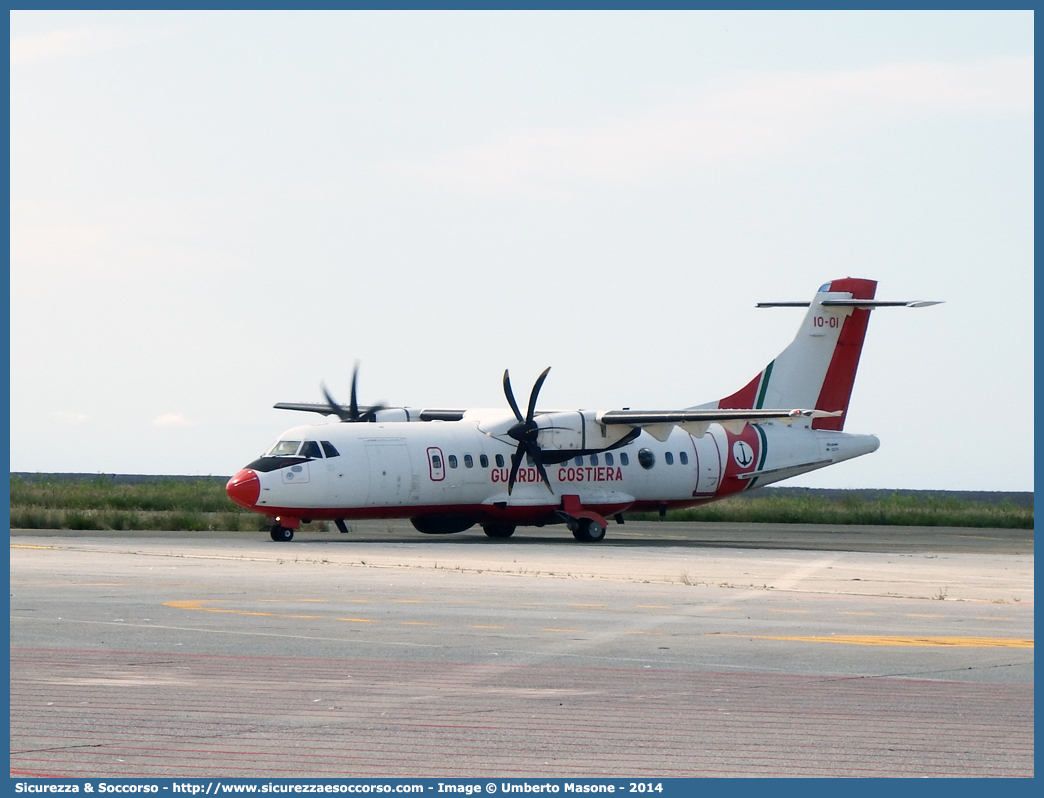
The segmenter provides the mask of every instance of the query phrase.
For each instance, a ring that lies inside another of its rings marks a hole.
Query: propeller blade
[[[357,380],[359,365],[359,361],[356,361],[353,370],[349,411],[350,416],[350,420],[355,421],[359,420],[359,415],[357,399]]]
[[[541,430],[534,419],[536,405],[540,390],[550,370],[550,366],[539,375],[532,389],[527,410],[527,415],[523,417],[514,398],[507,369],[504,373],[503,384],[506,398],[518,422],[505,433],[519,443],[512,457],[512,464],[508,482],[508,495],[512,492],[522,460],[523,455],[527,455],[535,466],[542,480],[550,492],[555,493],[543,464],[542,450],[537,442],[537,438]],[[560,429],[557,427],[549,427],[546,429]]]
[[[535,443],[531,445],[532,451],[528,451],[539,474],[549,491],[553,494],[554,492],[542,462],[541,450]]]
[[[550,370],[549,366],[539,376],[532,390],[528,407],[528,412],[525,419],[527,422],[533,420],[537,398],[540,390]]]
[[[510,383],[508,370],[506,369],[504,373],[503,384],[506,398],[518,421],[522,422],[524,419],[520,412],[516,402],[514,398]]]
[[[510,496],[515,482],[522,458],[525,452],[525,444],[520,442],[515,452],[512,456],[512,465],[508,482],[508,495]]]
[[[365,408],[365,412],[360,412],[357,396],[357,388],[359,361],[356,361],[353,370],[351,388],[350,404],[347,410],[337,403],[330,394],[325,385],[321,381],[321,389],[332,414],[337,415],[341,422],[376,422],[376,414],[387,408],[383,402]]]
[[[330,407],[331,413],[337,415],[342,422],[350,420],[349,416],[332,397],[329,393],[324,383],[321,382],[321,389],[327,402]]]
[[[382,410],[386,409],[386,405],[382,402],[369,407],[367,411],[360,419],[369,422],[376,422],[376,414]]]

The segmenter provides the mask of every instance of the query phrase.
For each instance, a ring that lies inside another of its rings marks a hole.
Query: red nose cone
[[[260,483],[257,475],[252,469],[242,469],[230,479],[226,486],[226,491],[231,500],[247,509],[254,509],[260,493]]]

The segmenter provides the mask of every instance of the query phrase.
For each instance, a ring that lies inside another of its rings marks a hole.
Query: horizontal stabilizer
[[[942,304],[942,301],[924,301],[920,300],[910,301],[899,301],[855,299],[822,300],[819,304],[825,307],[850,307],[870,310],[883,307],[907,307],[916,308]],[[767,302],[757,303],[756,308],[789,307],[808,307],[812,304],[806,300],[805,302]]]

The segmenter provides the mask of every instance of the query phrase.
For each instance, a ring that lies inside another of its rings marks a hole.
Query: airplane
[[[274,407],[338,417],[338,422],[293,427],[280,435],[267,451],[230,478],[225,490],[234,503],[270,518],[272,540],[290,542],[301,523],[325,519],[347,534],[346,520],[408,518],[422,534],[453,534],[479,525],[489,538],[509,538],[519,526],[564,525],[581,543],[603,540],[611,517],[624,524],[623,512],[658,512],[695,506],[803,474],[878,450],[877,436],[842,432],[871,310],[884,307],[925,307],[938,301],[876,301],[876,281],[846,277],[823,284],[810,302],[767,302],[756,307],[809,307],[793,342],[741,389],[717,401],[679,410],[549,410],[536,407],[548,368],[533,385],[524,413],[516,401],[507,370],[502,379],[508,409],[454,409],[359,406],[356,393],[358,363],[353,374],[350,404],[337,404],[323,385],[324,403],[278,403]]]

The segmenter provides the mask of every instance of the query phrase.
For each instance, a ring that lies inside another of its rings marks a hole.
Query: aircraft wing
[[[843,411],[831,411],[796,409],[690,409],[676,411],[642,411],[620,410],[600,412],[596,417],[598,423],[609,425],[624,425],[643,429],[658,440],[665,441],[675,426],[680,427],[696,437],[702,437],[712,423],[717,423],[733,434],[739,434],[748,422],[780,420],[788,423],[800,418],[838,417]]]
[[[425,409],[403,408],[389,408],[382,405],[372,406],[366,406],[360,405],[357,409],[360,416],[364,418],[373,413],[392,413],[401,417],[390,420],[455,421],[462,419],[465,411],[458,409],[447,409],[431,408]],[[274,405],[274,409],[282,409],[318,413],[322,415],[334,415],[329,403],[295,403],[281,402]],[[341,409],[347,413],[350,409],[349,405],[337,404]]]
[[[276,409],[282,409],[309,412],[314,412],[326,415],[333,415],[333,411],[328,403],[296,403],[280,402],[272,406]],[[361,414],[365,414],[373,411],[373,407],[359,406],[357,411]],[[350,409],[348,405],[339,404],[338,406],[346,412]]]

